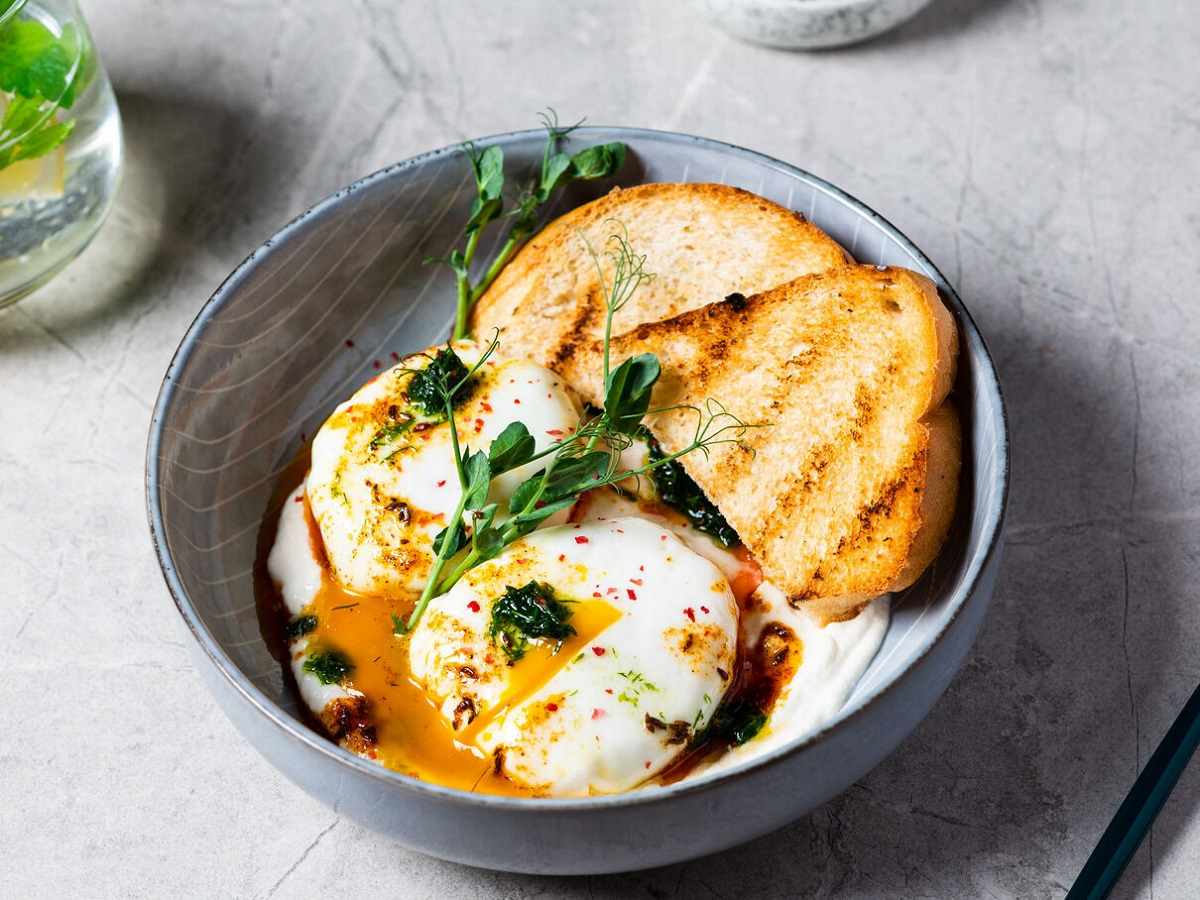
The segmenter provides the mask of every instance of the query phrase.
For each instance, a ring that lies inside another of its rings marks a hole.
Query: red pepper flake
[[[608,688],[604,690],[606,694],[612,695],[614,692],[612,688]]]
[[[550,436],[555,437],[559,437],[563,436],[564,432],[559,429],[549,429],[545,432]]]
[[[630,582],[635,585],[639,587],[643,585],[642,579],[630,578]]]
[[[377,359],[373,361],[373,368],[378,370],[383,366],[380,360]]]
[[[547,703],[545,708],[550,712],[556,712],[559,708],[556,703],[551,702]]]
[[[559,562],[561,562],[565,561],[565,554],[560,553],[557,558]]]
[[[601,718],[605,715],[605,711],[600,708],[594,708],[591,715],[592,720],[596,720]]]
[[[467,605],[471,612],[478,613],[480,610],[480,606],[478,602],[472,599]]]
[[[651,761],[647,760],[646,762],[645,760],[644,767],[648,770],[651,766]]]
[[[398,362],[400,361],[400,357],[398,353],[393,350],[390,355],[393,361]]]
[[[352,348],[355,346],[353,340],[347,339],[346,339],[344,343],[347,348]]]
[[[493,412],[493,408],[490,403],[484,401],[481,405],[483,410],[489,413]]]
[[[702,605],[700,608],[702,612],[706,614],[710,613],[710,611],[708,607]]]
[[[604,656],[606,652],[606,648],[599,646],[593,646],[592,651],[595,656],[599,657]]]
[[[606,594],[613,595],[618,593],[618,588],[611,586],[606,589]]]
[[[696,621],[696,611],[689,606],[683,610],[683,614],[694,622]]]
[[[576,535],[574,541],[578,544],[585,544],[589,542],[588,537],[581,535]]]
[[[519,406],[521,402],[519,398],[514,398],[513,403]]]
[[[483,419],[475,419],[475,433],[479,435],[479,432],[483,431]]]
[[[601,598],[602,594],[598,591],[594,591],[592,595],[595,598]]]
[[[436,486],[440,488],[440,487],[444,487],[447,481],[443,479],[436,482]]]
[[[644,565],[639,565],[639,571],[645,572],[644,571]]]
[[[660,535],[660,540],[664,541],[667,540],[667,534],[664,533]]]
[[[627,588],[626,591],[627,595],[630,600],[635,601],[638,599],[635,591],[631,588]]]
[[[485,662],[490,665],[494,663],[494,656],[488,653],[485,657]]]
[[[294,498],[294,502],[299,503],[303,503],[305,498],[301,495],[299,495]]]
[[[367,753],[368,758],[373,760],[377,759],[377,752],[374,750],[369,750]]]

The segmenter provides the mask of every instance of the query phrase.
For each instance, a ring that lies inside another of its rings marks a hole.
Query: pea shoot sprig
[[[461,495],[447,526],[436,536],[433,546],[436,557],[428,581],[407,623],[394,617],[395,633],[404,634],[416,626],[431,599],[448,591],[470,569],[498,555],[506,547],[534,530],[549,517],[570,508],[584,492],[635,478],[697,450],[706,454],[713,445],[739,442],[749,425],[710,398],[703,408],[692,406],[650,408],[651,393],[662,369],[654,354],[639,354],[610,369],[610,347],[613,316],[651,275],[644,270],[645,257],[634,254],[626,237],[613,234],[604,253],[612,262],[613,278],[606,291],[607,314],[603,352],[605,394],[603,410],[585,419],[574,433],[539,450],[527,427],[521,422],[510,423],[485,451],[459,446],[453,398],[494,354],[500,340],[494,335],[481,357],[459,380],[443,374],[452,367],[445,367],[428,381],[440,395],[449,425]],[[641,432],[645,415],[687,408],[697,416],[693,438],[677,452],[664,453],[635,468],[623,468],[619,456]],[[546,463],[512,492],[501,518],[500,504],[488,501],[491,481],[499,475],[543,459]],[[599,254],[592,253],[603,284],[605,280]],[[439,355],[452,352],[448,346]]]
[[[464,231],[465,243],[444,257],[425,260],[447,264],[455,274],[457,301],[453,339],[468,338],[470,310],[521,246],[536,231],[539,211],[556,192],[572,181],[592,180],[612,176],[623,164],[627,146],[620,142],[597,144],[571,154],[561,151],[561,144],[583,121],[567,127],[560,126],[555,111],[550,109],[539,115],[547,134],[540,169],[533,179],[521,188],[512,208],[505,213],[503,193],[505,182],[503,149],[495,144],[479,150],[472,142],[464,145],[474,176],[476,193]],[[472,282],[470,272],[482,233],[487,226],[503,217],[512,219],[504,242],[477,282]]]

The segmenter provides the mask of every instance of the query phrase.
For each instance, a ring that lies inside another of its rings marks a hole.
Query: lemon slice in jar
[[[63,194],[65,178],[65,147],[61,145],[45,155],[37,158],[18,161],[0,170],[0,202],[17,202],[29,200],[50,199],[59,197]]]

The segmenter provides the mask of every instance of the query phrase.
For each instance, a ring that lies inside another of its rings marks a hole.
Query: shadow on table
[[[251,218],[248,211],[280,205],[280,174],[292,168],[298,152],[253,111],[225,108],[202,96],[123,90],[117,85],[126,149],[122,184],[114,209],[84,257],[91,265],[70,265],[46,288],[21,304],[43,327],[69,346],[88,331],[109,329],[118,319],[139,319],[165,303],[187,303],[197,311],[207,296],[173,295],[183,275],[200,270],[203,282],[213,290],[249,247],[257,245],[267,234],[238,234]],[[78,279],[86,269],[87,283]]]
[[[998,330],[988,334],[1004,380],[1012,433],[1014,483],[1004,563],[989,619],[967,664],[929,717],[894,755],[849,790],[790,827],[704,860],[638,873],[576,880],[548,879],[550,893],[583,896],[910,896],[1061,896],[1087,855],[1161,734],[1143,732],[1138,756],[1136,682],[1160,693],[1171,667],[1190,654],[1185,632],[1167,627],[1138,629],[1128,610],[1142,602],[1159,623],[1180,620],[1194,590],[1182,581],[1185,524],[1143,520],[1131,515],[1130,444],[1138,413],[1124,385],[1096,380],[1095,361],[1081,342],[1042,343],[1036,335]],[[1131,897],[1150,870],[1145,846],[1126,874],[1120,893]],[[1156,855],[1166,854],[1179,829],[1163,827],[1155,837]],[[1141,488],[1153,493],[1155,473],[1141,472]],[[973,297],[977,309],[1002,298]],[[1120,355],[1114,371],[1126,371],[1126,359]]]
[[[930,4],[901,26],[880,36],[876,41],[882,43],[916,42],[933,40],[986,26],[990,20],[1003,13],[1014,0],[934,0]]]

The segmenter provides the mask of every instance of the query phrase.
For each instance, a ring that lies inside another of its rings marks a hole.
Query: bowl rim
[[[954,606],[941,628],[919,650],[909,665],[817,730],[729,768],[661,788],[582,798],[526,798],[472,793],[427,782],[355,756],[290,715],[244,675],[197,614],[168,549],[161,502],[160,450],[165,416],[175,394],[175,375],[186,365],[205,325],[233,294],[234,289],[259,259],[310,217],[336,206],[343,198],[403,171],[441,157],[464,152],[463,142],[423,153],[374,171],[321,200],[286,224],[244,258],[203,304],[184,335],[167,368],[151,417],[145,465],[145,493],[151,538],[163,577],[177,610],[204,655],[240,697],[280,731],[314,751],[375,781],[455,805],[537,813],[582,811],[646,806],[713,789],[767,768],[845,728],[906,680],[951,628],[974,593],[980,576],[998,551],[1009,499],[1010,463],[1007,408],[992,356],[973,318],[944,275],[914,243],[883,216],[837,186],[801,168],[753,150],[719,140],[678,132],[636,127],[591,125],[578,128],[578,136],[603,132],[611,139],[627,138],[699,146],[768,167],[806,183],[871,220],[932,273],[937,287],[951,298],[961,328],[969,330],[978,341],[977,378],[996,392],[1000,418],[995,452],[999,461],[1000,499],[981,525],[986,544],[982,553],[969,565],[961,586],[950,598]],[[540,128],[487,135],[472,141],[477,146],[514,144],[545,133]]]

